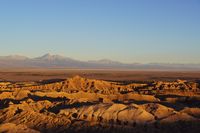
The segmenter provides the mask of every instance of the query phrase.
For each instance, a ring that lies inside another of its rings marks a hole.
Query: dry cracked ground
[[[92,132],[101,133],[105,132],[122,133],[169,133],[167,132],[174,133],[200,133],[200,84],[196,82],[192,82],[181,80],[167,82],[161,81],[138,83],[132,83],[112,82],[100,80],[87,79],[76,75],[75,77],[60,81],[52,82],[0,82],[0,132],[11,133],[37,133],[41,132],[58,133],[64,132],[69,133],[83,132],[87,133]]]

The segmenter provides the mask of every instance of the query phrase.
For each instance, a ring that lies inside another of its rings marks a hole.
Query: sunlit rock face
[[[56,133],[69,132],[118,132],[128,132],[132,133],[133,131],[141,133],[168,132],[200,132],[200,91],[199,84],[195,82],[190,82],[183,80],[179,80],[170,82],[162,81],[147,83],[135,83],[125,84],[100,80],[88,79],[78,76],[61,81],[51,83],[35,82],[25,82],[21,83],[3,82],[0,83],[0,132],[36,133],[43,132],[52,132]]]

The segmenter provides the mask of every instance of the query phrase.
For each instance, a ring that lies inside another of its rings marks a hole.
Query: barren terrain
[[[3,68],[5,69],[0,69],[0,81],[29,81],[50,80],[60,80],[58,79],[64,80],[64,79],[78,75],[87,78],[104,80],[115,81],[131,81],[129,82],[136,81],[173,81],[178,79],[182,79],[191,81],[195,81],[200,80],[200,71],[170,71],[164,70],[166,71],[150,70],[133,70],[103,69],[56,69],[51,69],[21,68],[11,68],[13,69],[7,68],[9,69]]]
[[[189,132],[196,133],[200,132],[200,86],[199,81],[200,77],[199,72],[179,72],[133,71],[77,70],[45,70],[11,70],[13,71],[4,70],[0,72],[1,83],[0,81],[0,132],[19,133],[27,132],[31,133],[48,132],[58,133],[65,132],[100,132],[107,132],[142,133],[169,132],[184,133]]]

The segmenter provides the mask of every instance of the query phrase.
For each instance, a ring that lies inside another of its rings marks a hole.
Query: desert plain
[[[148,70],[144,71],[136,70],[91,70],[61,69],[2,69],[0,72],[0,132],[5,133],[60,133],[64,132],[69,133],[104,133],[161,133],[189,133],[200,133],[200,71],[162,71]]]

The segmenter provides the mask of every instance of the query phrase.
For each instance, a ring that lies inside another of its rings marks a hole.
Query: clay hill
[[[0,82],[0,132],[7,133],[34,133],[45,132],[60,133],[64,132],[69,133],[85,133],[92,132],[101,133],[105,132],[110,133],[158,133],[160,132],[165,133],[199,133],[200,129],[200,84],[196,82],[191,82],[184,80],[179,80],[168,82],[161,81],[138,83],[134,83],[112,82],[92,79],[88,79],[78,76],[61,81],[48,83],[46,82]]]

